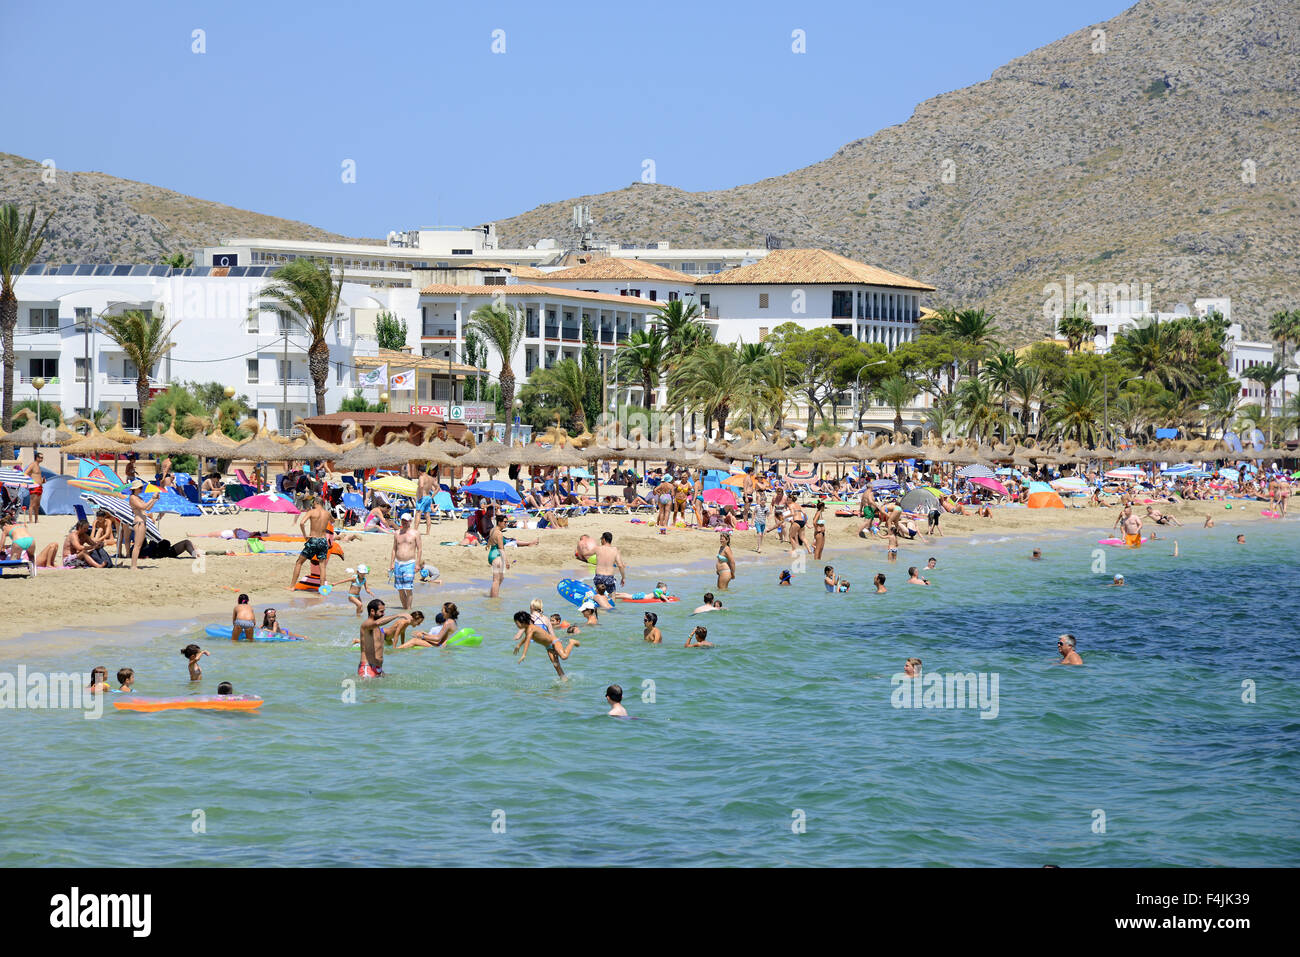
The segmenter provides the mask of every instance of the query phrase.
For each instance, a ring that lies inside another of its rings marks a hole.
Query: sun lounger
[[[28,560],[18,560],[8,559],[0,560],[0,578],[6,577],[6,573],[11,570],[24,569],[27,573],[28,577],[34,577],[36,573],[36,567],[34,559],[29,558]]]

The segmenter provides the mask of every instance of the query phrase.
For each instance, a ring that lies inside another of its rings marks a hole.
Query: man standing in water
[[[1141,531],[1143,524],[1141,518],[1134,513],[1131,506],[1128,506],[1122,521],[1122,529],[1124,534],[1126,546],[1132,548],[1140,548],[1142,543]]]
[[[1063,634],[1058,638],[1057,647],[1058,652],[1062,654],[1061,660],[1056,663],[1064,665],[1083,665],[1082,659],[1075,649],[1076,641],[1075,636],[1068,634]]]
[[[422,542],[419,532],[412,527],[412,514],[408,511],[401,514],[399,531],[395,532],[390,560],[394,586],[398,590],[399,599],[404,610],[410,610],[412,603],[412,592],[416,568],[422,565]]]
[[[320,581],[327,581],[327,569],[330,545],[328,534],[330,515],[322,506],[319,499],[314,495],[308,495],[306,503],[311,507],[302,514],[298,527],[306,539],[293,569],[289,591],[294,590],[304,561],[314,561],[320,563]]]
[[[368,617],[360,624],[360,640],[362,655],[357,672],[359,677],[378,677],[383,675],[384,641],[383,626],[403,616],[397,615],[382,617],[386,607],[381,599],[372,599],[367,606]]]
[[[625,583],[626,570],[619,549],[612,545],[612,533],[607,531],[602,533],[600,543],[595,549],[596,563],[596,568],[594,576],[594,583],[598,585],[604,584],[605,593],[612,594],[615,590],[614,571],[617,567],[620,579],[616,587],[622,587]]]

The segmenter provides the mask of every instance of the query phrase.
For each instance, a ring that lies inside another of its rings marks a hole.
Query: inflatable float
[[[676,602],[680,599],[676,596],[667,596],[661,599],[654,596],[653,593],[646,593],[641,592],[633,594],[631,598],[620,598],[617,600],[629,603],[649,603],[658,604],[668,602]]]
[[[557,583],[557,591],[561,597],[579,608],[588,596],[594,596],[594,590],[592,586],[584,582],[573,579],[564,579]]]
[[[1124,539],[1108,538],[1106,539],[1098,540],[1098,544],[1116,547],[1125,547],[1126,543]],[[1146,544],[1153,540],[1153,539],[1149,537],[1142,540],[1142,544]]]
[[[1261,510],[1262,517],[1273,519],[1279,519],[1283,516],[1280,512],[1264,509],[1266,510]]]
[[[242,694],[238,695],[202,695],[168,698],[157,698],[129,695],[113,702],[114,708],[118,710],[149,713],[163,711],[192,709],[238,711],[251,711],[261,707],[263,699],[258,695]]]
[[[286,632],[278,634],[260,628],[255,630],[253,640],[259,642],[285,642],[306,640],[307,637]],[[205,632],[209,637],[231,639],[232,635],[232,625],[206,625]]]

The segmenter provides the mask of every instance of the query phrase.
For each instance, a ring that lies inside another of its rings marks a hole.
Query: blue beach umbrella
[[[462,486],[461,491],[467,495],[518,504],[522,503],[522,498],[512,485],[498,480],[489,480],[470,485]]]
[[[198,506],[172,491],[160,491],[155,497],[157,504],[150,510],[155,513],[173,513],[178,515],[191,517],[202,515],[201,510]]]
[[[899,489],[899,484],[893,480],[883,479],[878,479],[871,482],[871,488],[875,491],[895,491]]]

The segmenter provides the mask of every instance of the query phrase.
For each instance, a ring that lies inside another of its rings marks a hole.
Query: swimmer
[[[580,605],[580,612],[583,616],[586,626],[597,626],[600,624],[598,616],[598,609],[595,600],[590,596]]]
[[[415,610],[396,618],[391,627],[382,629],[385,644],[396,646],[394,650],[399,650],[403,645],[402,641],[408,628],[413,625],[417,626],[422,624],[425,619],[423,612]],[[427,637],[427,633],[417,631],[414,635]],[[359,639],[354,639],[354,644],[359,643]]]
[[[722,605],[720,600],[716,600],[714,594],[710,592],[706,592],[703,596],[703,604],[695,609],[691,614],[698,614],[717,610],[721,610]]]
[[[850,582],[846,579],[840,579],[836,590],[840,593],[845,593],[849,591],[850,587]]]
[[[222,682],[218,684],[217,691],[217,696],[229,696],[234,694],[233,684],[229,682]]]
[[[1041,550],[1042,549],[1036,548],[1031,552],[1030,560],[1036,561],[1041,560],[1042,557]]]
[[[915,657],[906,659],[903,673],[908,677],[915,678],[921,676],[922,666],[922,660]]]
[[[790,570],[786,569],[781,572],[777,585],[782,586],[792,586],[792,579]]]
[[[927,562],[926,566],[927,570],[934,570],[937,566],[937,559],[934,557],[930,557]]]
[[[838,586],[839,580],[835,574],[833,566],[827,565],[824,569],[824,587],[828,593],[832,593],[836,592]]]
[[[874,578],[875,589],[877,594],[883,594],[887,592],[885,585],[886,578],[883,573],[877,573]]]
[[[438,628],[434,633],[415,631],[411,639],[403,643],[397,644],[395,650],[401,650],[412,647],[443,647],[450,636],[459,630],[458,619],[460,614],[454,602],[444,602],[442,609],[434,618]],[[417,612],[412,615],[413,620],[417,613],[420,617],[420,622],[412,622],[418,624],[423,621],[423,613]],[[394,637],[400,637],[404,628]]]
[[[604,581],[596,581],[594,585],[594,591],[588,595],[596,606],[609,610],[614,610],[615,606],[611,600],[608,593],[612,593],[612,588],[608,589]]]
[[[657,627],[657,615],[651,612],[647,612],[644,617],[644,624],[643,637],[646,642],[658,644],[662,642],[662,634]]]
[[[233,640],[253,640],[256,626],[255,614],[250,604],[249,596],[242,592],[237,599],[237,603],[232,612],[232,627],[231,636]]]
[[[103,693],[111,691],[111,687],[108,683],[108,672],[106,666],[98,666],[92,669],[91,680],[87,690],[94,694]]]
[[[1123,574],[1115,574],[1109,587],[1124,586],[1125,584],[1125,580]]]
[[[1070,634],[1063,634],[1058,638],[1057,649],[1063,656],[1057,664],[1070,665],[1082,665],[1082,659],[1075,649],[1076,644],[1076,640],[1074,636]]]
[[[1238,534],[1236,537],[1236,544],[1246,544],[1245,535],[1243,534]]]
[[[528,648],[534,642],[544,647],[559,677],[565,676],[559,661],[567,660],[573,648],[581,646],[578,637],[570,638],[566,646],[546,628],[538,627],[527,610],[514,613],[513,619],[518,629],[515,637],[516,649],[523,648],[517,663],[522,663],[526,656]]]
[[[579,627],[563,619],[561,615],[557,613],[553,613],[550,617],[551,629],[553,633],[561,631],[571,634],[577,634],[581,632]]]
[[[909,578],[907,583],[911,584],[928,586],[931,583],[926,579],[920,576],[917,568],[913,566],[908,569]]]
[[[398,615],[384,616],[386,605],[381,599],[372,599],[367,606],[367,616],[360,625],[360,641],[362,656],[358,666],[357,676],[366,678],[383,676],[384,640],[383,627],[393,621],[405,616]]]
[[[188,663],[188,668],[191,681],[197,681],[201,679],[202,675],[201,667],[199,667],[200,659],[205,656],[210,656],[210,652],[203,650],[196,644],[192,643],[184,647],[181,651],[182,656],[186,658]]]
[[[1203,525],[1203,528],[1214,528],[1214,521],[1212,516],[1207,516]]]
[[[697,626],[691,633],[687,641],[684,646],[688,648],[693,647],[711,648],[715,647],[712,643],[707,641],[707,629],[703,626]]]
[[[134,675],[134,670],[128,667],[120,668],[116,676],[120,686],[115,693],[129,693],[133,691]]]
[[[628,713],[622,704],[623,692],[620,685],[614,684],[607,688],[606,695],[606,701],[612,706],[607,716],[622,717],[629,717]]]

